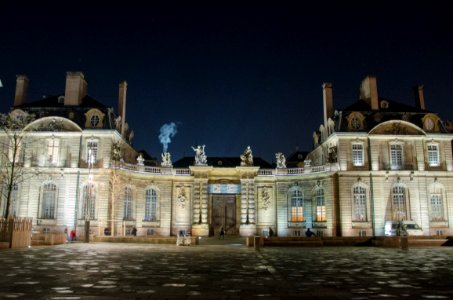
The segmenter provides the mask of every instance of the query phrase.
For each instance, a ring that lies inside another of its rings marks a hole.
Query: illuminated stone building
[[[452,133],[437,114],[426,110],[422,87],[416,88],[416,103],[414,107],[379,97],[375,77],[368,77],[361,83],[359,100],[343,110],[334,110],[331,84],[323,84],[324,122],[313,135],[314,149],[307,154],[299,151],[291,155],[287,166],[281,153],[276,167],[246,152],[236,157],[183,158],[174,162],[168,161],[159,166],[149,164],[131,145],[133,134],[126,122],[126,82],[119,83],[118,113],[87,95],[87,84],[82,73],[67,73],[65,94],[29,103],[25,101],[28,79],[18,75],[14,105],[10,113],[19,118],[25,113],[34,114],[35,119],[26,126],[17,164],[23,168],[23,178],[13,187],[12,215],[32,217],[35,229],[41,231],[61,231],[75,227],[80,235],[86,219],[90,219],[90,230],[93,235],[103,235],[109,231],[113,235],[128,235],[135,226],[139,236],[166,236],[178,234],[181,230],[202,236],[217,234],[222,226],[228,233],[245,236],[268,233],[270,229],[278,236],[303,235],[307,227],[323,236],[363,236],[384,235],[384,222],[391,220],[413,220],[422,227],[424,235],[452,235],[453,213]],[[4,161],[10,150],[6,133],[0,134]],[[0,208],[4,213],[6,204],[3,197]]]

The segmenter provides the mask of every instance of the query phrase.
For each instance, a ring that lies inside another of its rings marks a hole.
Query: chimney
[[[327,122],[329,118],[332,118],[333,114],[333,101],[332,84],[330,83],[323,83],[322,88],[323,86],[323,102],[324,122],[324,126],[327,126]]]
[[[124,126],[126,119],[125,120],[126,112],[126,104],[127,86],[127,82],[122,80],[119,84],[119,89],[118,108],[118,112],[121,117],[121,134],[124,135],[125,126]]]
[[[415,104],[417,108],[421,110],[425,110],[426,108],[425,109],[424,91],[424,85],[416,85],[414,88],[415,100]]]
[[[378,110],[379,108],[378,98],[377,83],[376,77],[372,76],[367,76],[362,82],[360,88],[360,99],[363,100],[369,104],[370,104],[372,110]]]
[[[15,94],[14,107],[20,106],[20,105],[24,104],[26,99],[28,86],[29,80],[26,75],[17,75],[16,84],[16,90]]]
[[[66,81],[65,93],[64,106],[77,106],[81,104],[82,100],[87,94],[87,83],[84,78],[83,72],[67,72]]]

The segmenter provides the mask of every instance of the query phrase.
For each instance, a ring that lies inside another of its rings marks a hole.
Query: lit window
[[[428,162],[429,166],[439,166],[439,152],[438,145],[436,144],[428,144],[427,148],[428,150]]]
[[[364,164],[364,154],[363,143],[353,143],[352,146],[352,157],[353,165],[356,166],[363,166]]]
[[[442,195],[440,194],[431,194],[430,198],[431,212],[431,221],[444,221],[444,213]]]
[[[84,186],[83,190],[82,201],[81,218],[84,219],[94,220],[95,218],[95,210],[96,196],[94,184],[91,183]]]
[[[295,222],[300,222],[304,221],[303,215],[304,205],[304,200],[302,192],[298,189],[296,189],[291,192],[290,193],[290,201],[289,205],[290,209],[290,221]]]
[[[157,192],[153,189],[147,189],[145,195],[145,216],[144,221],[153,221],[157,220]]]
[[[52,138],[47,140],[47,156],[48,162],[54,164],[58,163],[59,144],[59,140],[57,139]]]
[[[391,144],[390,147],[390,163],[391,169],[402,169],[403,165],[403,148],[402,144]]]
[[[356,221],[367,221],[367,203],[366,190],[364,187],[360,186],[354,186],[353,189],[353,220]]]
[[[86,157],[86,161],[92,164],[93,164],[96,162],[97,158],[98,146],[98,142],[95,140],[91,140],[87,141],[87,147],[86,152],[87,156]]]
[[[407,219],[406,206],[406,200],[405,189],[402,185],[397,185],[393,187],[392,192],[392,205],[393,219],[398,221],[401,220],[405,220]]]
[[[132,212],[133,214],[132,205],[133,201],[132,196],[132,190],[130,187],[126,187],[125,189],[124,200],[124,220],[132,220]]]
[[[41,218],[46,219],[54,219],[55,217],[56,199],[57,189],[55,184],[51,183],[48,183],[43,186],[43,190]]]
[[[324,194],[324,190],[321,188],[320,188],[316,190],[316,221],[321,222],[326,221],[326,210]]]

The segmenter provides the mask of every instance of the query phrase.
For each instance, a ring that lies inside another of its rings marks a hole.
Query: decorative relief
[[[185,208],[185,206],[187,202],[187,198],[185,188],[186,187],[182,186],[177,188],[177,201],[178,205],[182,208]]]
[[[268,187],[265,186],[261,188],[261,191],[259,195],[262,209],[266,210],[270,207],[271,203],[271,199]]]

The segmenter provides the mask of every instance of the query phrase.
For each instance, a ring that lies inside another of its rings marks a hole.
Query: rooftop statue
[[[161,155],[162,157],[162,161],[161,166],[164,167],[172,167],[171,156],[169,152],[165,152]]]
[[[139,154],[139,156],[137,158],[137,165],[143,166],[144,164],[144,159],[142,155],[143,154]]]
[[[276,158],[277,168],[286,168],[286,159],[283,153],[280,152],[275,154]]]
[[[253,157],[252,150],[249,145],[247,147],[242,155],[240,155],[241,162],[241,166],[253,166]]]
[[[198,145],[197,148],[196,148],[192,146],[192,148],[195,152],[195,164],[196,166],[201,165],[207,165],[207,157],[205,153],[205,145]]]

